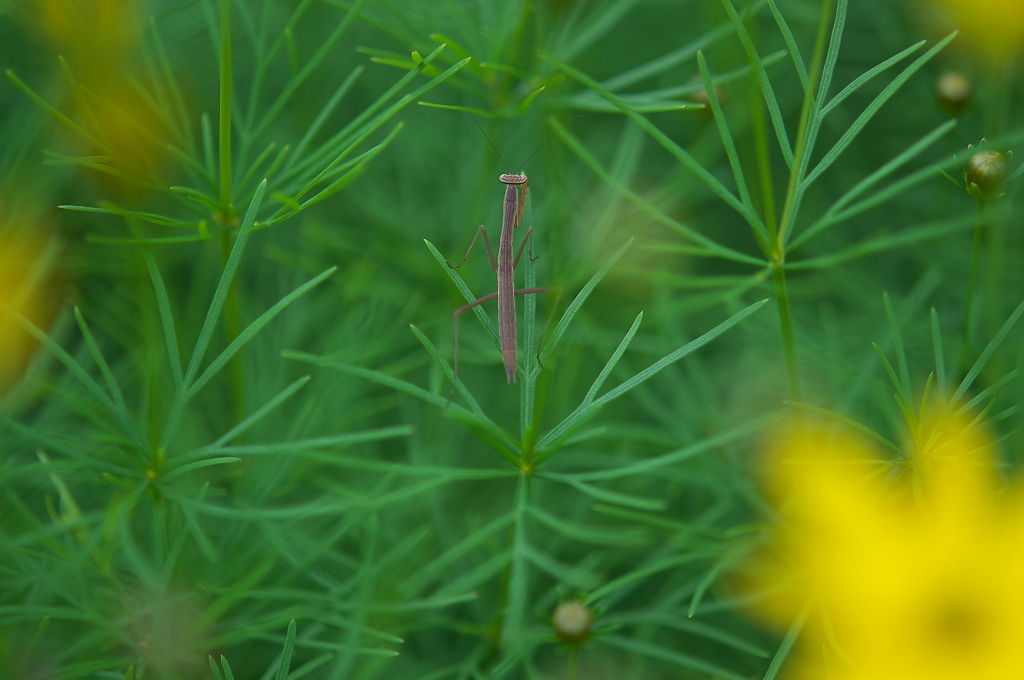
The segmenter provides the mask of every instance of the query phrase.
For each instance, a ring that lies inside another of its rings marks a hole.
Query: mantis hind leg
[[[499,293],[495,292],[482,297],[455,310],[453,314],[453,342],[454,346],[453,359],[453,381],[445,408],[451,401],[458,382],[458,322],[461,315],[470,310],[497,297]],[[514,290],[514,295],[523,295],[557,291],[560,299],[562,288],[529,288]],[[554,314],[549,317],[541,334],[538,346],[546,334]],[[541,362],[538,349],[538,364]]]
[[[445,408],[447,410],[447,404],[451,402],[458,380],[458,325],[459,317],[467,311],[497,297],[498,293],[497,292],[484,296],[455,310],[453,314],[453,342],[454,346],[453,365],[453,381]]]

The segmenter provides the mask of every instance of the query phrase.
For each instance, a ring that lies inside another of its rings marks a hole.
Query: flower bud
[[[590,609],[580,601],[565,601],[556,606],[552,615],[551,625],[558,637],[565,643],[569,645],[579,645],[588,638],[593,620],[593,615]]]
[[[941,104],[947,111],[953,114],[958,113],[969,105],[972,95],[972,83],[964,74],[954,71],[946,71],[940,75],[936,82],[936,93]]]
[[[1007,175],[1008,167],[1007,158],[1001,153],[995,151],[985,150],[976,153],[971,156],[968,162],[965,173],[965,181],[968,192],[974,197],[980,200],[990,199],[999,195]]]

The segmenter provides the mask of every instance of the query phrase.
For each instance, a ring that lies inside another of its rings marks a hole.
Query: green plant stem
[[[785,254],[785,247],[797,213],[799,191],[807,163],[805,156],[812,150],[806,147],[810,127],[811,113],[823,66],[825,47],[829,21],[832,14],[832,2],[829,0],[823,3],[820,23],[812,65],[801,111],[792,166],[783,209],[779,224],[776,242],[777,251]]]
[[[750,99],[751,123],[754,136],[757,164],[758,179],[761,189],[761,212],[769,237],[770,243],[776,243],[778,237],[776,217],[775,190],[771,167],[771,152],[765,111],[756,74],[752,71],[748,80],[748,92]],[[754,21],[748,30],[752,40],[756,42],[758,35],[757,30],[758,24]],[[770,256],[769,251],[764,254]]]
[[[569,648],[569,671],[568,680],[576,680],[577,674],[577,664],[578,646],[574,645]]]
[[[520,575],[516,573],[516,569],[525,569],[525,563],[517,564],[517,560],[522,560],[522,553],[525,547],[525,525],[530,475],[522,472],[518,477],[514,513],[515,518],[511,525],[509,533],[509,548],[511,556],[503,571],[499,599],[498,614],[492,626],[494,637],[492,651],[484,661],[485,668],[491,665],[496,660],[509,633],[506,629],[509,625],[509,610],[517,604],[512,598],[517,594],[512,592],[513,587],[520,587],[521,584],[513,583]],[[522,625],[522,621],[517,620],[513,623],[518,630]]]
[[[219,133],[219,162],[220,204],[223,224],[230,224],[233,220],[231,204],[231,185],[232,181],[231,168],[231,104],[232,68],[231,33],[231,0],[221,0],[220,64]]]
[[[972,254],[963,324],[963,338],[960,365],[966,370],[970,353],[972,321],[975,295],[977,287],[982,232],[984,223],[983,218],[986,201],[979,199],[974,234]]]
[[[229,396],[234,422],[240,422],[244,416],[245,373],[242,352],[238,352],[229,362]],[[230,286],[224,304],[223,317],[225,340],[226,345],[234,341],[241,331],[241,308],[237,281],[233,281]],[[220,244],[221,248],[221,263],[222,269],[226,266],[232,247],[232,231],[226,229],[221,232]]]
[[[533,445],[536,441],[536,429],[533,424],[534,416],[536,380],[535,366],[536,356],[536,295],[524,295],[523,311],[522,358],[523,372],[520,390],[521,429],[520,433],[523,446],[521,453],[523,466],[528,470],[533,452]],[[523,262],[525,288],[536,288],[536,267],[529,251]],[[532,206],[526,206],[531,212],[527,217],[532,217]],[[527,247],[532,253],[532,246]]]
[[[787,373],[789,396],[790,400],[797,401],[802,401],[802,391],[797,358],[796,342],[784,266],[783,261],[773,265],[772,274],[780,322]]]
[[[220,62],[219,159],[219,194],[220,213],[218,221],[226,228],[221,233],[221,251],[222,267],[226,265],[231,249],[231,228],[236,220],[232,198],[231,99],[232,77],[231,22],[231,0],[221,0]],[[242,354],[238,352],[230,362],[229,392],[234,422],[240,421],[244,412],[243,400],[245,376]],[[236,339],[241,329],[238,284],[234,281],[229,289],[224,308],[224,326],[226,343],[229,344]]]
[[[755,146],[757,153],[757,163],[758,175],[761,187],[762,215],[771,240],[776,243],[778,236],[776,219],[774,195],[774,185],[772,177],[768,133],[764,109],[760,104],[760,100],[757,89],[756,79],[751,76],[751,99],[752,123],[755,139]]]
[[[828,32],[829,20],[832,15],[833,1],[827,0],[822,5],[819,27],[812,64],[802,106],[793,161],[788,182],[785,199],[772,250],[769,256],[779,315],[787,373],[789,398],[794,401],[802,401],[802,388],[799,373],[795,335],[785,273],[786,245],[798,211],[800,188],[811,149],[807,143],[811,128],[811,115],[823,65]]]

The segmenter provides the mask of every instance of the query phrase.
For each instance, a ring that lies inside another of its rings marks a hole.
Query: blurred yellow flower
[[[91,129],[105,145],[96,151],[108,153],[107,164],[117,170],[131,175],[144,177],[157,175],[160,163],[164,160],[165,142],[161,141],[166,132],[161,121],[154,110],[131,88],[108,83],[93,103],[91,112],[93,124]]]
[[[975,52],[998,59],[1005,59],[1011,54],[1024,48],[1024,0],[926,0],[926,7],[938,12],[946,25],[946,29],[956,29],[961,31],[961,36]]]
[[[19,379],[37,344],[35,340],[24,329],[18,319],[18,315],[24,316],[38,327],[46,328],[53,313],[53,300],[47,289],[51,278],[50,263],[53,258],[52,249],[39,240],[0,231],[0,396],[4,395]]]
[[[58,52],[69,58],[85,72],[87,80],[100,76],[110,79],[117,79],[126,62],[133,57],[139,37],[139,14],[143,6],[134,0],[34,0],[30,15]]]
[[[31,24],[49,40],[56,53],[67,59],[67,67],[77,84],[77,90],[64,109],[72,119],[96,139],[96,143],[84,151],[84,155],[97,156],[93,160],[109,169],[102,181],[124,189],[123,177],[144,178],[153,175],[164,158],[166,149],[166,126],[150,95],[144,94],[139,84],[151,81],[141,71],[142,60],[139,50],[140,27],[144,25],[140,18],[145,7],[136,0],[32,0]]]
[[[869,445],[848,435],[833,437],[822,431],[795,429],[775,439],[769,482],[783,522],[771,541],[747,563],[737,583],[747,592],[771,593],[753,605],[754,613],[774,624],[787,627],[809,607],[811,614],[785,678],[800,680],[956,680],[1024,677],[1024,615],[1024,498],[1018,493],[1002,493],[989,446],[962,421],[941,417],[915,435],[917,451],[899,475]]]

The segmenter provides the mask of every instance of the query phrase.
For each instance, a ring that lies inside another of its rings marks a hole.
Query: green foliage
[[[1019,83],[978,72],[979,104],[950,120],[930,91],[941,65],[961,62],[953,35],[926,41],[882,2],[749,2],[324,0],[145,4],[143,16],[114,0],[86,9],[55,0],[50,11],[5,10],[19,28],[2,49],[10,65],[4,103],[0,239],[49,230],[62,251],[35,269],[31,283],[65,305],[56,315],[33,315],[0,275],[1,312],[38,350],[0,405],[0,677],[157,679],[345,679],[776,678],[804,623],[766,632],[747,620],[727,576],[743,555],[752,526],[770,513],[756,486],[758,436],[788,410],[829,418],[879,441],[899,468],[916,442],[903,440],[937,398],[998,432],[1013,464],[1024,445],[1022,251],[1019,167],[984,208],[942,178],[977,139],[1006,152],[1024,139],[1023,117],[987,113],[1023,96]],[[520,296],[517,383],[503,379],[494,309],[480,304],[462,319],[456,381],[451,312],[495,288],[495,276],[479,252],[457,271],[447,265],[481,223],[497,234],[502,164],[466,112],[480,116],[494,147],[531,177],[524,227],[533,225],[536,254],[517,265],[517,288],[548,287],[553,293]],[[596,615],[585,644],[567,650],[549,625],[556,604],[578,598]]]

